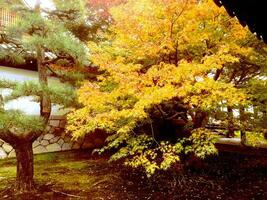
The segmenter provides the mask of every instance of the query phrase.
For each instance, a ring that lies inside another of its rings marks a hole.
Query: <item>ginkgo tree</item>
[[[191,152],[201,158],[218,152],[214,145],[215,139],[210,130],[204,129],[210,114],[216,111],[218,107],[234,107],[245,106],[247,102],[247,94],[244,90],[240,89],[231,81],[227,81],[228,72],[233,66],[241,64],[241,56],[247,57],[254,50],[249,46],[243,46],[239,43],[252,36],[250,32],[239,24],[237,20],[229,17],[224,9],[220,9],[210,0],[199,1],[193,0],[130,0],[125,3],[112,8],[110,12],[114,21],[110,28],[110,33],[104,36],[109,40],[101,43],[89,43],[91,54],[90,59],[97,65],[103,73],[99,76],[97,81],[86,81],[78,92],[79,102],[84,106],[68,115],[68,130],[73,133],[74,138],[82,137],[93,132],[97,129],[103,129],[109,134],[104,147],[97,151],[118,150],[112,156],[110,160],[125,159],[125,164],[134,167],[143,167],[149,176],[159,169],[167,169],[174,163],[180,160],[179,154]]]

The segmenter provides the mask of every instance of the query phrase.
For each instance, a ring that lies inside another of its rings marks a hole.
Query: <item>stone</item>
[[[64,142],[64,141],[62,138],[58,140],[60,141],[57,142],[61,147],[62,145]]]
[[[50,120],[49,125],[55,127],[59,127],[60,123],[60,120]]]
[[[39,136],[37,140],[40,141],[42,140],[45,134],[43,134]]]
[[[48,125],[48,127],[47,125],[45,130],[48,134],[48,132],[51,132],[52,127]]]
[[[55,137],[54,135],[49,133],[49,134],[44,135],[44,138],[42,139],[49,140]]]
[[[7,157],[7,153],[0,147],[0,159],[3,159]]]
[[[41,143],[37,140],[36,139],[33,143],[32,147],[34,148],[40,144]]]
[[[60,120],[65,119],[65,117],[61,115],[51,115],[50,117],[50,121],[56,120]]]
[[[94,148],[95,147],[93,143],[90,141],[85,141],[82,145],[81,149],[82,148],[83,149],[87,149]]]
[[[55,132],[55,128],[53,127],[51,127],[49,131],[49,133],[53,133],[52,134]]]
[[[15,157],[16,155],[15,150],[14,152],[14,148],[8,155],[8,157]]]
[[[48,152],[61,151],[61,148],[59,144],[57,143],[53,143],[55,144],[51,144],[46,147],[48,151]]]
[[[39,136],[41,137],[38,137],[36,141],[41,142],[43,139],[43,135]]]
[[[51,143],[49,144],[55,143],[61,138],[58,136],[56,136],[49,141]]]
[[[36,154],[48,152],[48,151],[44,146],[40,145],[38,146],[33,149],[33,153]]]
[[[64,143],[62,146],[62,151],[67,150],[71,150],[71,147],[72,145],[68,143]]]
[[[0,142],[0,148],[4,143],[1,139]]]
[[[6,153],[12,152],[10,151],[13,149],[12,146],[8,145],[10,144],[4,143],[2,146],[2,147]]]
[[[50,144],[49,143],[47,140],[42,140],[41,143],[42,146],[46,146]]]

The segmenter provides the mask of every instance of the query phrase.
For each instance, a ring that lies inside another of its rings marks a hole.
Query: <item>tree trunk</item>
[[[245,146],[246,146],[246,140],[247,142],[246,133],[244,130],[241,130],[240,136],[241,138],[241,144]]]
[[[259,117],[259,108],[258,107],[254,105],[253,108],[253,114],[254,124],[258,123]]]
[[[242,145],[246,145],[246,130],[245,130],[246,128],[244,124],[246,124],[246,118],[245,109],[242,105],[239,110],[240,117],[241,131],[240,135],[241,139],[241,143]]]
[[[34,185],[33,176],[34,172],[33,161],[33,156],[32,143],[28,142],[29,143],[25,143],[15,146],[14,148],[16,153],[17,163],[17,167],[16,186],[16,190],[20,192],[25,193],[34,191]]]
[[[225,136],[229,137],[227,138],[234,137],[234,128],[233,115],[233,111],[232,107],[228,106],[227,107],[227,114],[228,128],[227,135]]]
[[[208,114],[206,112],[202,111],[196,111],[196,113],[193,122],[194,120],[194,126],[195,130],[197,128],[204,127],[206,125],[208,117]]]
[[[44,55],[44,53],[41,47],[39,45],[37,48],[37,63],[38,67],[39,81],[42,87],[47,87],[48,85],[48,80],[46,70],[46,65],[45,67],[42,63]],[[50,96],[45,89],[44,91],[43,89],[43,93],[41,97],[40,104],[40,114],[44,119],[46,123],[48,122],[51,112],[51,100]]]
[[[267,129],[267,102],[264,102],[261,109],[263,115],[262,116],[262,124],[264,129]]]
[[[45,65],[43,64],[44,58],[44,51],[42,46],[41,45],[37,45],[36,47],[37,57],[37,63],[39,79],[39,82],[42,87],[47,87],[48,85],[47,69]],[[40,114],[44,119],[46,123],[48,122],[51,112],[51,99],[49,93],[46,91],[48,90],[43,90],[40,102]],[[35,12],[39,14],[40,14],[41,10],[40,9],[41,1],[39,0],[37,0],[35,6]]]

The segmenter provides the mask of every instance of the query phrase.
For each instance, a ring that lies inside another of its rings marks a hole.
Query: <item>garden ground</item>
[[[212,158],[208,158],[205,162],[193,161],[183,165],[183,171],[179,165],[168,171],[156,173],[152,178],[148,179],[145,174],[138,170],[134,170],[124,167],[119,163],[109,163],[106,156],[92,156],[90,152],[86,151],[69,151],[64,152],[44,154],[35,156],[35,178],[37,191],[35,195],[15,195],[11,188],[14,183],[15,177],[15,159],[7,159],[0,161],[0,199],[14,199],[18,200],[43,199],[54,199],[58,200],[73,199],[112,200],[151,199],[155,200],[174,199],[223,199],[262,200],[267,199],[267,157],[261,156],[256,157],[252,156],[229,153],[224,153]]]

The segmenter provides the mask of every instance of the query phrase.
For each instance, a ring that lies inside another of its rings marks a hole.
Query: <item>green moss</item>
[[[0,172],[1,172],[0,174],[0,178],[4,179],[5,178],[15,177],[16,175],[16,166],[8,166],[6,167],[1,167]]]
[[[51,153],[35,155],[34,159],[35,165],[35,173],[34,177],[35,181],[38,185],[50,185],[55,190],[59,191],[63,191],[71,193],[78,195],[82,195],[89,192],[94,189],[95,185],[108,184],[115,184],[115,181],[118,180],[119,174],[109,171],[109,165],[107,161],[103,159],[88,159],[89,153],[87,152],[67,151],[63,152]],[[16,159],[13,158],[9,159],[0,160],[0,195],[2,190],[4,190],[7,185],[13,184],[16,176]]]
[[[9,165],[13,166],[16,165],[16,159],[14,158],[8,158],[10,159],[6,159],[0,160],[0,170],[4,167],[11,166]]]

